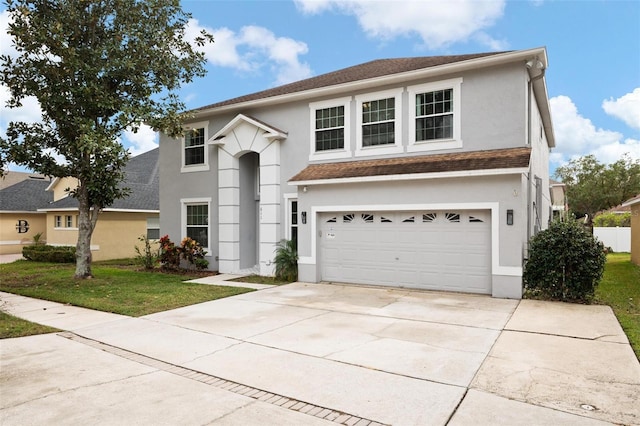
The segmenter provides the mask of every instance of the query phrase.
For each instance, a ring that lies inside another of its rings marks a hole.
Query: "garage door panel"
[[[484,293],[491,293],[490,242],[490,211],[435,211],[431,212],[399,212],[333,213],[320,216],[320,258],[321,280],[333,281]],[[326,222],[335,217],[336,222]]]

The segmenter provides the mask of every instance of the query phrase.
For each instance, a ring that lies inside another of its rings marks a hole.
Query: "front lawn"
[[[0,311],[0,339],[20,337],[41,334],[56,332],[61,330],[50,327],[30,322]]]
[[[45,263],[22,260],[0,265],[0,291],[73,305],[107,312],[111,312],[135,317],[244,293],[255,290],[245,288],[207,285],[182,282],[193,277],[184,275],[139,271],[134,269],[129,265],[120,265],[110,262],[103,264],[95,262],[92,267],[94,278],[83,280],[73,278],[75,265],[69,264]]]
[[[628,253],[608,254],[603,278],[596,290],[596,301],[611,306],[616,316],[628,338],[636,355],[640,360],[640,266],[632,264]]]

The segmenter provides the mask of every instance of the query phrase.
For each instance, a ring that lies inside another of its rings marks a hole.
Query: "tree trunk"
[[[91,206],[89,200],[89,193],[85,186],[80,182],[76,195],[79,205],[78,230],[78,238],[76,246],[76,266],[75,277],[84,279],[87,278],[92,278],[91,263],[92,259],[91,252],[91,239],[95,224],[95,222],[92,217]],[[93,210],[93,215],[97,216],[97,211]]]

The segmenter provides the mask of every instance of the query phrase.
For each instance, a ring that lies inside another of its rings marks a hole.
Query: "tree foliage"
[[[566,195],[570,210],[577,216],[589,215],[590,222],[596,213],[618,205],[640,193],[640,161],[631,159],[626,153],[621,159],[610,165],[601,164],[593,155],[584,156],[570,161],[567,165],[559,167],[555,173],[555,177],[563,182],[566,186]]]
[[[631,227],[631,212],[617,213],[610,212],[597,215],[593,220],[594,226],[599,227]]]
[[[566,301],[589,301],[592,297],[604,271],[606,257],[603,244],[595,239],[592,234],[588,232],[582,224],[572,219],[564,221],[555,221],[550,224],[549,228],[538,233],[530,240],[529,257],[525,265],[523,276],[526,295],[546,299]]]
[[[9,30],[18,56],[2,55],[0,81],[10,89],[9,107],[19,107],[26,97],[35,95],[42,109],[42,121],[37,123],[9,122],[5,138],[0,139],[0,167],[12,162],[28,167],[36,172],[55,177],[76,177],[79,187],[69,190],[79,203],[79,233],[76,254],[76,277],[91,277],[90,239],[100,210],[128,194],[128,190],[122,185],[128,154],[117,138],[125,130],[137,131],[142,122],[173,136],[181,135],[184,106],[176,92],[182,84],[205,74],[203,53],[197,52],[184,35],[190,15],[182,11],[178,0],[6,0],[7,10],[10,16]],[[198,46],[212,41],[211,36],[204,32],[194,40]]]

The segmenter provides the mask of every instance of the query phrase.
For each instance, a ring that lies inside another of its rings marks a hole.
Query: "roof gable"
[[[243,123],[248,123],[264,131],[264,135],[263,136],[269,140],[276,140],[285,139],[287,135],[287,132],[280,130],[257,119],[243,114],[239,114],[219,131],[210,138],[209,137],[208,143],[216,143],[216,141],[225,137],[237,127]]]

